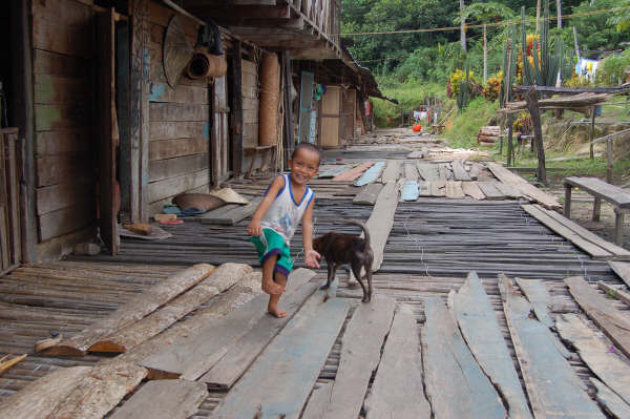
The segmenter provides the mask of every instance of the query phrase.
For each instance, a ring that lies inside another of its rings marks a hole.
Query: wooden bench
[[[564,180],[565,192],[565,202],[564,213],[567,218],[570,218],[571,198],[571,192],[573,187],[579,188],[594,196],[593,221],[599,221],[601,203],[602,199],[613,205],[616,216],[615,223],[615,243],[620,246],[622,245],[623,227],[625,214],[630,212],[630,192],[619,187],[615,186],[593,177],[568,177]]]
[[[271,165],[275,164],[275,159],[279,158],[277,155],[278,147],[276,143],[271,145],[260,146],[252,147],[248,147],[244,148],[244,156],[251,156],[251,160],[248,171],[245,177],[246,179],[250,179],[252,175],[254,169],[255,163],[257,156],[271,150],[269,157],[269,164]],[[263,160],[262,168],[265,165]]]

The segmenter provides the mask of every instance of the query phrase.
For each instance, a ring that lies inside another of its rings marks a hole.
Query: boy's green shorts
[[[293,261],[290,256],[290,250],[285,241],[283,236],[272,229],[264,228],[262,236],[256,237],[251,237],[249,241],[253,242],[258,253],[260,264],[264,263],[265,260],[274,255],[279,255],[279,257],[274,268],[274,272],[276,271],[286,276],[288,276],[293,267]]]

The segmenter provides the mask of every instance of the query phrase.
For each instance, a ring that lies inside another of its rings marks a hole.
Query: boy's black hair
[[[294,159],[297,154],[299,150],[303,149],[314,152],[317,154],[318,158],[318,166],[321,162],[322,157],[321,152],[318,147],[310,143],[299,143],[295,148],[291,156],[291,159]]]

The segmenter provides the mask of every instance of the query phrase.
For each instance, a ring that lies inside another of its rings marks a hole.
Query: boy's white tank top
[[[283,236],[288,246],[300,222],[305,211],[314,197],[313,191],[307,186],[304,195],[299,203],[295,201],[292,191],[289,174],[282,174],[284,181],[284,185],[275,198],[271,206],[264,216],[261,222],[261,227],[272,229]]]

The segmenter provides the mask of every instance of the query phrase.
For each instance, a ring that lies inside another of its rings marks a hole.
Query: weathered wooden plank
[[[149,104],[150,112],[150,122],[203,122],[208,121],[210,108],[210,105],[192,104],[157,103],[153,102]]]
[[[195,104],[208,105],[208,88],[201,86],[192,86],[179,84],[172,88],[167,83],[153,82],[149,93],[149,101],[157,103]]]
[[[349,169],[349,166],[345,165],[329,165],[327,166],[322,166],[317,176],[319,178],[332,178],[341,173]]]
[[[176,157],[187,156],[197,154],[207,154],[209,151],[209,139],[205,137],[198,137],[194,138],[182,138],[167,140],[151,141],[149,144],[149,161],[151,162],[167,159],[171,159]]]
[[[40,215],[38,218],[39,222],[39,238],[42,242],[80,229],[90,224],[94,219],[95,215],[92,211],[93,207],[91,202],[83,202],[75,206],[63,208],[55,211]]]
[[[60,16],[54,11],[50,10],[47,16],[42,13],[33,14],[33,47],[39,49],[51,52],[89,58],[91,54],[92,39],[91,34],[91,27],[88,18],[81,23],[70,25],[66,24],[60,19],[53,19]],[[83,6],[89,13],[91,12],[87,6]],[[70,2],[66,5],[75,4],[78,2]]]
[[[607,251],[591,242],[586,240],[570,229],[562,225],[542,211],[532,205],[522,205],[523,209],[532,216],[552,230],[566,239],[570,241],[575,245],[590,255],[594,258],[610,258],[612,255]]]
[[[438,171],[440,178],[440,180],[447,181],[453,180],[454,177],[453,174],[450,163],[440,163],[436,166],[438,166]]]
[[[626,403],[614,392],[607,386],[597,379],[591,377],[590,380],[597,390],[596,396],[599,402],[606,411],[615,418],[625,418],[630,417],[630,406]]]
[[[453,310],[463,336],[470,350],[482,369],[502,395],[508,406],[509,416],[513,418],[532,418],[526,398],[503,336],[490,300],[484,289],[480,280],[475,272],[470,272],[466,281],[453,296]]]
[[[209,153],[201,153],[192,155],[179,157],[163,160],[150,162],[149,173],[149,181],[150,183],[168,178],[180,176],[186,173],[199,171],[204,169],[207,170],[209,166]]]
[[[340,330],[349,308],[348,299],[333,298],[323,302],[323,293],[318,292],[308,301],[289,324],[275,339],[213,412],[213,417],[218,418],[253,417],[258,414],[262,417],[278,417],[297,418],[312,388]]]
[[[84,155],[80,155],[66,154],[68,155],[46,156],[41,156],[36,159],[37,169],[37,186],[40,187],[64,183],[87,182],[93,181],[94,177],[93,170],[89,167],[88,158]]]
[[[67,78],[51,76],[42,74],[35,77],[34,96],[34,103],[39,104],[54,104],[85,103],[90,100],[89,91],[90,85],[88,80],[77,78]]]
[[[363,186],[375,182],[381,174],[385,166],[385,162],[381,161],[377,161],[373,166],[368,169],[354,182],[354,186]]]
[[[514,279],[529,301],[538,320],[546,326],[550,328],[554,327],[554,322],[549,314],[549,310],[552,305],[551,297],[543,281],[539,280],[523,279],[518,277]]]
[[[432,192],[431,187],[432,182],[422,181],[418,181],[419,196],[425,197],[429,197],[432,196]]]
[[[398,160],[387,160],[385,168],[381,176],[381,183],[385,184],[390,182],[395,181],[399,178],[402,161]]]
[[[610,342],[602,337],[598,336],[598,331],[592,330],[577,314],[564,314],[558,317],[557,325],[557,329],[563,339],[570,342],[577,350],[581,358],[595,375],[616,393],[625,400],[625,403],[630,403],[630,365],[625,359],[614,353],[610,352]]]
[[[93,367],[89,373],[78,380],[76,387],[45,417],[50,418],[67,418],[71,417],[82,418],[97,418],[105,416],[112,409],[144,379],[147,373],[146,369],[136,365],[116,360],[104,361]]]
[[[418,181],[419,179],[419,173],[415,162],[405,162],[403,165],[403,170],[402,177],[403,177],[408,180]]]
[[[137,321],[205,278],[214,270],[214,266],[207,264],[197,264],[167,278],[128,302],[113,313],[91,325],[78,334],[47,350],[46,354],[57,355],[85,355],[89,347],[102,336],[106,336],[125,326]]]
[[[515,295],[510,279],[504,276],[500,276],[499,281],[508,326],[517,356],[533,412],[536,417],[603,417],[600,410],[586,394],[584,385],[577,376],[568,362],[556,349],[548,328],[538,321],[533,319],[529,316],[531,308],[530,304],[522,297]]]
[[[394,222],[394,216],[398,202],[398,185],[394,182],[387,182],[379,194],[373,210],[366,224],[366,228],[370,231],[371,239],[371,244],[374,254],[374,260],[372,266],[373,273],[379,270],[383,259],[384,249]]]
[[[552,306],[552,299],[543,281],[534,279],[524,279],[516,277],[515,280],[518,285],[529,301],[537,319],[542,323],[549,328],[554,328],[554,322],[549,313]],[[571,359],[571,354],[559,340],[552,334],[553,340],[556,347],[565,359]]]
[[[436,164],[428,163],[423,163],[417,162],[417,168],[421,176],[424,181],[431,182],[440,180],[440,176],[438,171],[438,167]]]
[[[340,361],[329,405],[324,418],[358,417],[360,412],[372,373],[379,364],[382,344],[390,328],[396,304],[395,299],[381,295],[374,295],[370,304],[361,304],[356,310],[346,329],[342,338]]]
[[[374,165],[374,162],[365,162],[356,167],[345,172],[343,172],[333,177],[332,181],[353,181],[361,175],[365,171]]]
[[[485,199],[485,195],[481,190],[476,183],[477,182],[468,181],[464,181],[466,182],[462,182],[462,189],[466,195],[467,195],[477,200],[481,200]]]
[[[585,239],[595,244],[615,256],[616,259],[622,260],[626,260],[630,259],[630,251],[627,250],[611,242],[604,240],[604,239],[555,211],[545,209],[541,206],[536,204],[535,207],[574,232]]]
[[[433,181],[427,182],[430,183],[431,196],[436,197],[442,197],[446,196],[446,181],[444,180],[437,180]]]
[[[281,300],[283,308],[289,313],[286,317],[280,319],[272,318],[272,316],[265,316],[245,335],[234,343],[233,348],[204,375],[198,380],[207,383],[209,388],[227,390],[233,386],[270,342],[290,320],[305,300],[313,294],[320,284],[314,283],[305,284],[293,294]],[[309,277],[315,274],[310,271],[305,272],[310,272]]]
[[[177,323],[160,334],[142,343],[130,351],[118,356],[119,359],[137,363],[150,356],[163,351],[177,342],[180,338],[208,325],[250,301],[261,293],[261,272],[253,272],[242,279],[233,287],[213,299],[209,307],[197,311],[192,315]]]
[[[74,56],[59,54],[39,49],[33,50],[33,70],[34,74],[58,77],[89,80],[90,75],[85,70],[89,64],[89,60]]]
[[[466,170],[463,165],[463,161],[458,159],[459,160],[454,160],[452,163],[452,167],[454,175],[455,180],[460,181],[470,181],[471,177],[470,176]]]
[[[415,201],[419,196],[419,183],[415,180],[409,180],[407,178],[402,189],[401,194],[400,201]]]
[[[210,125],[208,121],[198,121],[196,122],[153,122],[149,123],[149,133],[150,141],[165,140],[170,140],[186,138],[206,138],[208,141],[210,137]]]
[[[239,309],[220,319],[185,336],[181,336],[176,343],[163,351],[149,356],[140,363],[150,369],[151,377],[180,377],[185,379],[196,380],[212,368],[233,346],[240,338],[244,336],[267,315],[268,295],[261,295],[252,300]],[[296,310],[295,306],[299,306],[294,299],[303,301],[302,292],[299,286],[305,284],[311,276],[300,271],[291,275],[289,279],[290,286],[282,297],[289,303],[291,309]],[[222,336],[221,340],[215,337]]]
[[[598,178],[592,177],[579,177],[572,176],[565,178],[564,183],[587,190],[591,194],[622,208],[630,208],[630,194],[624,189],[614,185],[612,185]]]
[[[37,146],[36,148],[38,156],[42,157],[50,155],[75,155],[88,154],[92,146],[90,141],[91,135],[90,131],[87,127],[82,129],[70,129],[58,131],[52,131],[36,132],[36,138]]]
[[[445,187],[445,193],[447,198],[456,199],[460,199],[465,198],[465,194],[463,190],[461,181],[447,181]]]
[[[112,352],[121,353],[126,352],[161,332],[211,298],[229,288],[246,275],[252,272],[252,268],[246,264],[225,263],[214,270],[210,275],[183,294],[158,309],[149,315],[123,328],[108,336],[101,338],[89,347],[90,352]]]
[[[630,294],[624,291],[620,288],[612,286],[601,281],[598,282],[598,287],[603,291],[610,297],[623,301],[630,306]]]
[[[76,128],[86,128],[90,119],[90,108],[79,103],[74,103],[67,104],[38,104],[34,105],[35,111],[35,127],[37,131],[62,130]]]
[[[169,178],[148,184],[147,191],[147,203],[153,203],[164,199],[173,197],[181,193],[190,191],[208,184],[209,180],[209,169],[203,169],[196,172],[189,173],[176,177]]]
[[[300,417],[302,419],[319,419],[323,418],[330,402],[334,382],[330,381],[319,385],[319,387],[316,385],[312,392],[304,409],[304,411]]]
[[[15,393],[3,400],[0,404],[0,416],[7,418],[31,418],[46,417],[59,402],[64,399],[75,389],[78,384],[79,380],[89,374],[92,368],[85,366],[74,367],[58,369],[29,384],[20,391]]]
[[[513,185],[502,183],[504,182],[498,182],[494,183],[494,185],[498,190],[501,193],[506,197],[508,198],[517,199],[521,197],[523,197],[522,196],[521,192],[512,186]]]
[[[414,314],[409,306],[403,304],[396,313],[384,349],[382,356],[371,391],[365,403],[367,412],[366,418],[407,418],[411,419],[431,417],[431,408],[424,395],[421,366],[422,360],[420,349],[419,329]]]
[[[630,287],[630,263],[614,261],[609,261],[609,265],[611,268],[619,277],[626,285]]]
[[[522,194],[530,199],[538,202],[547,209],[557,209],[562,207],[555,197],[544,192],[529,183],[524,179],[496,163],[488,162],[487,166],[500,181],[504,183],[509,184],[519,190]]]
[[[627,316],[612,306],[606,298],[589,285],[583,277],[577,276],[573,277],[565,278],[564,281],[568,286],[571,294],[579,305],[593,322],[599,326],[602,330],[626,356],[630,356],[630,320]]]
[[[206,224],[234,225],[253,214],[263,197],[257,197],[252,199],[249,204],[241,205],[229,204],[195,217],[191,217],[191,219]]]
[[[427,397],[431,403],[434,417],[439,418],[472,417],[495,418],[504,418],[506,414],[498,394],[473,357],[467,347],[452,316],[439,298],[435,297],[423,298],[425,309],[426,322],[422,330],[422,348],[424,373]]]
[[[202,383],[184,380],[160,380],[158,381],[151,381],[147,383],[109,417],[113,419],[160,418],[185,419],[197,412],[198,407],[208,394],[206,387]]]
[[[371,183],[363,187],[353,200],[353,204],[362,205],[374,205],[380,192],[383,187],[382,183]]]
[[[505,198],[505,196],[502,192],[498,190],[496,186],[497,182],[476,182],[477,185],[481,190],[484,194],[488,200],[501,200]]]
[[[37,189],[37,214],[40,215],[67,207],[71,207],[75,206],[83,208],[93,204],[95,201],[93,184],[89,183],[82,183],[78,184],[65,184],[55,185]]]

